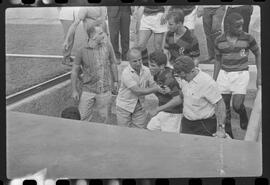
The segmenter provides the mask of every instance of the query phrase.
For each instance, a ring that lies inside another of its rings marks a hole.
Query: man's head
[[[101,44],[104,40],[106,38],[106,34],[103,29],[101,25],[99,25],[95,26],[87,27],[86,31],[88,36],[89,40],[95,42],[97,44]]]
[[[171,11],[168,16],[168,30],[172,32],[176,32],[179,27],[183,26],[184,18],[184,14],[182,10],[178,10],[176,11]]]
[[[61,114],[61,118],[71,119],[75,120],[79,120],[81,119],[80,114],[78,108],[74,107],[69,107],[65,109],[64,109]]]
[[[180,56],[175,60],[175,64],[173,65],[175,73],[177,73],[180,77],[188,82],[192,80],[195,76],[195,70],[196,70],[194,61],[193,60],[193,59],[188,56]]]
[[[129,50],[127,54],[127,57],[131,67],[135,70],[138,71],[141,69],[142,65],[142,59],[141,52],[140,50],[136,48],[133,48]]]
[[[230,35],[237,36],[241,34],[243,30],[244,19],[243,18],[239,13],[233,13],[229,14],[225,20],[225,28],[227,28],[227,30],[225,30],[228,34],[228,31]]]
[[[159,50],[155,51],[149,55],[149,67],[152,75],[156,75],[157,74],[166,67],[167,63],[167,56],[161,51],[157,51]]]

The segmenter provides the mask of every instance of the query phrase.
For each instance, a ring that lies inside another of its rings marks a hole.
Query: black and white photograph
[[[56,179],[78,179],[75,184],[87,184],[87,179],[107,179],[106,183],[110,185],[121,184],[122,179],[139,179],[139,184],[153,184],[153,178],[179,178],[248,177],[259,176],[263,173],[262,150],[262,111],[261,90],[262,86],[261,65],[261,11],[259,5],[176,5],[174,6],[71,6],[8,8],[5,13],[6,85],[6,134],[7,178],[12,179],[21,179],[35,176],[47,179],[49,184],[55,184]]]

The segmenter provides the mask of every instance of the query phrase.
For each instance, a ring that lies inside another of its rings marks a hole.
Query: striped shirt
[[[163,13],[165,10],[166,9],[162,6],[144,6],[144,14],[148,15],[149,14]]]
[[[113,51],[111,44],[107,41],[101,45],[94,48],[89,46],[84,47],[79,50],[76,56],[75,60],[75,64],[79,65],[82,67],[83,75],[83,91],[91,92],[99,94],[102,93],[109,91],[111,88],[111,66],[114,60]]]
[[[215,45],[216,55],[220,57],[221,57],[221,69],[222,69],[228,72],[235,71],[239,71],[248,70],[248,60],[249,50],[251,50],[254,54],[259,48],[256,41],[253,36],[247,33],[243,32],[242,32],[235,44],[233,45],[229,42],[228,42],[225,34],[223,34],[216,39],[215,41]]]
[[[173,32],[168,31],[166,37],[165,44],[164,48],[168,50],[170,54],[170,63],[173,64],[176,58],[177,58],[182,55],[186,55],[192,57],[192,58],[199,57],[200,55],[199,45],[198,40],[194,34],[190,32],[190,30],[186,27],[187,30],[186,31],[182,37],[178,38],[179,39],[175,41],[175,33]]]

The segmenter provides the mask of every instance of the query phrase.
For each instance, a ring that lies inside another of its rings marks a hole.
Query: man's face
[[[180,24],[176,24],[173,18],[169,18],[168,23],[168,30],[172,32],[176,32],[179,25]]]
[[[153,76],[159,73],[164,67],[164,65],[160,66],[159,66],[154,62],[150,61],[149,64],[150,71]]]
[[[95,27],[95,31],[92,38],[95,42],[96,41],[97,44],[99,44],[105,39],[106,35],[101,27]]]
[[[241,20],[235,21],[235,22],[231,24],[230,29],[231,34],[234,35],[238,36],[239,35],[242,33],[243,29],[244,20],[242,18]]]
[[[139,71],[141,69],[142,65],[142,59],[141,54],[137,53],[139,54],[132,53],[134,54],[131,54],[129,58],[129,62],[131,66],[134,70]]]
[[[181,79],[183,79],[188,82],[190,82],[192,79],[192,71],[188,73],[187,73],[183,71],[179,72],[177,72],[177,73]]]

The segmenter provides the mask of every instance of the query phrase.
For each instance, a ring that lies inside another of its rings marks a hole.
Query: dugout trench
[[[71,86],[68,74],[48,83],[44,88],[37,86],[38,91],[30,91],[25,97],[21,97],[7,105],[7,174],[9,178],[20,177],[47,168],[48,177],[91,178],[140,178],[199,177],[259,176],[262,172],[261,139],[260,123],[261,119],[261,101],[260,92],[257,94],[247,133],[241,136],[245,141],[220,139],[182,134],[180,136],[176,134],[150,132],[145,130],[125,128],[108,125],[68,120],[59,118],[62,110],[74,104],[71,98]],[[152,96],[147,96],[145,108],[149,110],[157,106],[157,100]],[[255,73],[252,69],[249,91],[253,91]],[[201,65],[201,69],[211,73],[211,66]],[[120,74],[128,62],[124,62],[119,67]],[[254,98],[245,104],[252,109]],[[112,108],[112,122],[115,121],[115,109]],[[98,113],[93,116],[99,121]]]

